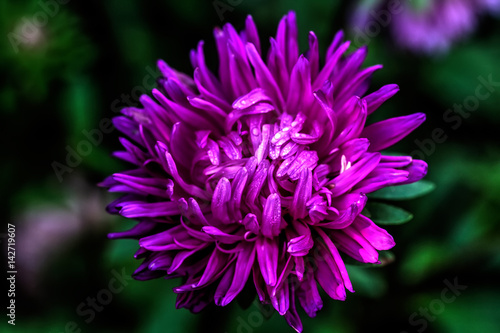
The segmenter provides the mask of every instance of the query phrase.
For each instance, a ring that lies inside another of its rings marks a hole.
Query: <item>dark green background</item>
[[[119,145],[117,130],[103,134],[103,140],[59,179],[53,168],[55,162],[66,164],[67,147],[74,149],[87,139],[82,131],[98,130],[100,121],[115,116],[116,107],[124,106],[122,94],[131,94],[155,68],[156,59],[162,58],[175,68],[190,74],[189,51],[203,38],[209,64],[216,69],[215,48],[211,29],[229,22],[241,29],[247,14],[251,14],[258,26],[263,45],[267,45],[267,37],[274,34],[279,19],[291,8],[297,12],[301,50],[306,51],[308,30],[317,32],[322,54],[336,31],[347,26],[350,7],[341,1],[293,1],[235,0],[221,20],[211,1],[71,1],[58,7],[41,28],[42,38],[30,45],[12,45],[8,38],[25,19],[30,20],[38,13],[49,13],[36,1],[1,1],[0,94],[2,147],[0,169],[3,222],[16,225],[18,275],[16,282],[16,327],[9,326],[3,309],[0,325],[2,332],[63,332],[72,325],[86,332],[291,332],[283,318],[276,314],[262,324],[244,327],[243,322],[260,324],[258,308],[254,303],[245,311],[235,304],[193,315],[186,310],[174,310],[175,295],[170,289],[180,281],[126,281],[127,285],[87,324],[89,316],[76,313],[79,305],[108,287],[116,271],[131,274],[139,262],[132,258],[138,244],[132,240],[110,241],[106,237],[107,232],[125,229],[134,223],[105,215],[104,207],[114,196],[95,186],[103,177],[128,167],[109,156]],[[446,54],[436,57],[423,57],[399,50],[393,43],[386,29],[370,40],[366,66],[382,62],[386,67],[374,76],[371,92],[384,84],[397,83],[402,90],[378,111],[370,120],[419,112],[427,113],[427,122],[392,150],[407,154],[423,148],[417,142],[424,142],[429,170],[427,178],[438,186],[430,195],[399,205],[416,215],[409,224],[386,227],[396,240],[395,262],[383,268],[349,267],[356,294],[349,294],[345,303],[324,298],[324,309],[312,320],[300,311],[306,332],[500,332],[500,291],[498,287],[500,262],[500,240],[498,211],[500,204],[500,86],[467,117],[455,115],[454,121],[444,121],[445,113],[475,94],[481,77],[500,82],[500,21],[484,15],[475,31]],[[442,292],[455,280],[468,287],[451,302],[439,308]],[[431,307],[432,318],[426,321],[418,312]],[[436,128],[440,135],[439,143],[430,141]],[[6,256],[6,239],[2,237],[2,257]],[[4,280],[0,293],[5,294],[8,288]]]

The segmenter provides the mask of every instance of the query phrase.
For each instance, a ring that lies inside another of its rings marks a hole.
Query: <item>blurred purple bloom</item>
[[[20,283],[27,293],[35,297],[53,297],[47,293],[47,289],[44,283],[46,274],[50,272],[48,268],[51,263],[59,258],[60,254],[67,254],[68,247],[90,232],[102,232],[102,227],[107,227],[111,220],[109,215],[105,214],[103,203],[109,198],[95,189],[94,185],[87,183],[82,176],[72,174],[67,180],[63,189],[64,201],[55,204],[51,202],[32,204],[27,206],[19,215],[14,218],[14,224],[20,226],[16,237],[17,243],[17,261],[19,268],[23,273]]]
[[[390,30],[395,40],[402,48],[406,48],[416,52],[431,54],[437,54],[445,52],[456,42],[465,37],[474,30],[477,24],[478,15],[487,12],[495,14],[500,12],[500,0],[447,0],[425,1],[400,1],[398,6],[390,5],[394,1],[376,0],[364,5],[363,0],[353,13],[353,24],[362,31],[368,29],[370,24],[376,22],[382,26],[390,25]]]
[[[139,220],[138,224],[129,231],[110,234],[110,238],[136,238],[141,246],[134,257],[144,260],[133,275],[137,280],[183,277],[183,284],[173,289],[178,294],[177,305],[198,312],[211,303],[224,306],[231,302],[248,283],[253,286],[261,302],[271,304],[299,332],[303,329],[295,307],[299,303],[311,318],[322,308],[317,282],[332,299],[345,300],[346,290],[353,291],[340,251],[364,263],[379,263],[378,251],[392,248],[395,244],[391,236],[360,213],[367,202],[366,194],[390,185],[397,185],[417,181],[426,174],[427,164],[407,156],[386,156],[379,152],[398,142],[423,122],[426,116],[420,113],[386,120],[365,127],[366,117],[399,90],[393,83],[365,96],[372,73],[382,66],[360,69],[367,52],[366,46],[346,56],[349,42],[343,42],[343,32],[337,33],[327,51],[324,65],[320,66],[317,37],[309,32],[309,50],[301,56],[299,52],[295,14],[291,12],[280,21],[276,37],[271,39],[267,57],[263,57],[256,27],[251,17],[247,17],[245,30],[239,33],[229,24],[214,30],[219,59],[218,75],[214,75],[206,66],[202,41],[190,55],[194,69],[193,78],[171,68],[161,60],[158,65],[163,74],[151,98],[145,95],[141,97],[142,108],[125,108],[122,116],[114,118],[114,125],[128,137],[120,139],[126,151],[115,152],[116,156],[134,165],[134,169],[112,175],[101,184],[113,192],[126,192],[124,196],[109,205],[108,212]]]

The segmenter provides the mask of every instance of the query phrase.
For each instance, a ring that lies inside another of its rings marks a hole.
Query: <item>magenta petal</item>
[[[273,100],[268,96],[266,95],[265,91],[261,88],[256,88],[244,95],[235,100],[232,105],[233,109],[237,109],[242,110],[250,107],[258,103],[263,102],[270,102]]]
[[[316,316],[317,311],[321,310],[323,306],[323,302],[319,293],[316,280],[314,278],[311,267],[307,267],[309,272],[303,282],[299,286],[297,292],[297,296],[299,300],[301,305],[308,316],[312,318]]]
[[[285,55],[288,72],[291,72],[293,66],[296,62],[299,55],[298,44],[298,36],[296,20],[295,12],[291,11],[283,17],[279,24],[276,39],[277,42],[282,54]]]
[[[380,160],[380,153],[367,153],[360,160],[348,169],[332,180],[330,186],[333,187],[331,191],[333,196],[337,196],[343,194],[351,189],[355,185],[365,177],[376,167]]]
[[[173,259],[171,256],[165,255],[163,256],[159,256],[154,259],[150,261],[148,268],[151,270],[165,270],[169,268],[171,266]]]
[[[295,114],[292,110],[307,110],[310,106],[313,100],[311,86],[310,67],[309,62],[302,54],[296,64],[295,64],[291,73],[289,89],[287,96],[286,104],[287,112],[291,114]]]
[[[143,193],[147,195],[155,195],[159,197],[168,198],[170,197],[167,192],[167,179],[164,180],[156,178],[146,178],[133,176],[125,174],[114,174],[113,179],[132,188],[136,189]]]
[[[338,280],[342,279],[343,286],[345,286],[350,292],[354,292],[347,270],[343,261],[336,247],[333,243],[331,239],[320,229],[316,228],[320,236],[324,242],[329,253],[329,256],[325,257],[326,262],[330,265],[330,267],[336,266],[339,273],[340,273],[340,278],[336,273],[336,269],[334,272]]]
[[[281,204],[279,195],[275,193],[268,195],[264,209],[262,217],[262,222],[261,231],[264,236],[271,238],[275,237],[280,234],[281,214]]]
[[[296,274],[298,281],[303,281],[305,272],[305,264],[304,257],[302,256],[296,256],[294,257],[295,265],[295,269],[294,273]]]
[[[378,253],[374,247],[355,229],[351,225],[341,231],[336,230],[331,233],[332,237],[335,241],[341,251],[347,254],[353,258],[361,262],[368,263],[379,263],[378,258]]]
[[[348,161],[352,163],[356,162],[363,154],[367,151],[370,144],[369,140],[364,138],[357,138],[349,141],[345,143],[340,147],[338,155],[345,155]]]
[[[260,227],[256,216],[255,215],[250,213],[251,214],[247,214],[243,220],[241,222],[244,226],[246,230],[255,234],[259,234]]]
[[[409,175],[408,171],[401,170],[389,168],[377,168],[368,176],[362,181],[358,183],[355,187],[355,191],[359,192],[368,193],[378,190],[387,186],[398,185],[403,183],[407,181]]]
[[[295,289],[292,285],[290,292],[289,310],[286,312],[284,316],[287,322],[296,332],[301,333],[303,329],[302,323],[296,309],[295,302]]]
[[[178,122],[173,125],[170,141],[170,152],[176,163],[184,169],[189,169],[194,158],[194,155],[197,149],[195,141],[190,140],[186,140],[187,137],[191,138],[196,135],[182,123]]]
[[[334,86],[338,87],[343,86],[348,87],[352,87],[352,82],[349,82],[359,71],[362,64],[366,57],[367,53],[367,46],[363,46],[347,56],[344,61],[341,70],[336,75],[331,78]]]
[[[306,56],[309,61],[310,65],[311,73],[311,80],[314,81],[319,72],[319,50],[318,41],[316,36],[314,32],[310,31],[309,34],[309,49]]]
[[[252,205],[255,201],[262,188],[267,177],[269,165],[270,165],[269,161],[263,160],[258,166],[252,178],[249,182],[249,185],[247,190],[246,199],[247,204]]]
[[[275,110],[274,106],[268,103],[259,103],[244,109],[235,109],[227,115],[225,127],[227,131],[230,131],[235,123],[242,117],[251,115],[255,115],[268,113]]]
[[[412,162],[412,157],[408,156],[394,156],[382,155],[381,160],[379,165],[388,168],[399,168],[404,167],[408,165]]]
[[[350,42],[344,42],[340,47],[336,49],[334,53],[327,61],[327,62],[316,78],[313,85],[312,90],[318,90],[328,78],[329,78],[342,55],[346,52],[350,45]]]
[[[280,315],[283,315],[288,311],[290,303],[289,298],[289,292],[288,280],[284,280],[284,282],[281,287],[276,290],[274,294],[270,296],[273,307],[277,310]]]
[[[381,228],[374,223],[368,218],[360,214],[352,225],[376,250],[388,250],[395,246],[394,238],[385,230]]]
[[[317,224],[317,225],[327,229],[343,229],[349,226],[354,220],[362,210],[366,204],[368,198],[362,193],[353,193],[346,196],[346,199],[352,200],[346,208],[339,211],[339,216],[330,221],[327,220],[323,222]],[[341,202],[346,200],[342,200]]]
[[[241,204],[241,200],[247,181],[248,177],[248,173],[247,169],[243,166],[237,173],[233,181],[232,188],[232,197],[230,202],[231,214],[235,220],[241,220],[242,219],[240,208]]]
[[[157,89],[152,90],[153,95],[163,107],[171,112],[179,121],[183,121],[184,123],[195,124],[194,128],[199,129],[215,129],[214,123],[212,123],[205,118],[201,116],[191,109],[181,105],[177,104],[166,97]]]
[[[252,43],[255,47],[258,52],[261,53],[260,42],[260,41],[256,25],[255,24],[251,15],[248,15],[246,19],[245,24],[246,42]]]
[[[212,164],[217,166],[220,162],[220,148],[218,144],[214,141],[212,139],[208,139],[207,142],[207,154]]]
[[[293,197],[292,207],[290,208],[290,212],[295,219],[301,219],[307,216],[306,204],[309,200],[311,196],[312,190],[312,174],[310,169],[303,169],[294,193],[294,199]]]
[[[212,118],[216,121],[223,121],[227,114],[227,110],[229,107],[229,105],[225,105],[224,102],[214,98],[207,98],[206,100],[198,97],[187,97],[189,104],[193,107],[204,111]]]
[[[228,208],[228,203],[231,198],[231,184],[227,178],[223,177],[219,181],[214,191],[211,205],[213,214],[215,218],[225,223],[229,223]]]
[[[341,30],[339,30],[334,36],[334,37],[327,50],[326,55],[326,61],[327,61],[334,55],[336,50],[340,47],[341,44],[344,40],[344,32]]]
[[[184,218],[185,217],[181,217],[180,221],[182,226],[183,226],[186,231],[188,235],[201,241],[210,243],[214,240],[211,236],[206,234],[205,232],[196,230],[197,226],[189,220]],[[186,202],[183,206],[188,207],[185,215],[190,215],[189,208],[189,204]],[[179,199],[179,201],[185,200],[183,199]]]
[[[302,235],[297,237],[293,238],[289,241],[287,246],[287,250],[291,255],[296,256],[302,256],[308,253],[309,251],[312,247],[313,246],[311,238],[306,236],[307,235]]]
[[[227,291],[225,296],[222,300],[220,305],[224,306],[230,303],[241,291],[245,285],[250,273],[250,271],[254,262],[255,254],[255,248],[253,244],[244,244],[241,251],[238,255],[235,266],[235,270],[231,285]]]
[[[160,217],[165,216],[176,215],[180,214],[180,211],[177,202],[159,202],[157,203],[135,203],[125,204],[120,211],[120,215],[130,218],[145,217]]]
[[[233,263],[225,272],[221,280],[218,285],[214,295],[214,300],[215,304],[219,306],[223,306],[223,300],[229,289],[233,280],[236,264]],[[228,304],[229,303],[225,303],[224,306]]]
[[[134,121],[127,117],[122,116],[118,116],[118,117],[113,118],[112,123],[113,121],[113,124],[118,130],[134,140],[140,144],[143,144],[143,141],[139,133],[139,128],[138,124]]]
[[[300,220],[296,220],[292,222],[295,230],[298,236],[290,239],[287,244],[287,252],[294,256],[305,256],[314,245],[314,243],[309,226],[303,222],[299,221]]]
[[[246,47],[248,57],[255,71],[256,79],[259,85],[264,89],[265,89],[267,94],[273,97],[273,100],[277,101],[277,107],[283,111],[284,103],[283,97],[279,88],[275,80],[267,67],[262,60],[258,52],[253,44],[247,44]]]
[[[211,255],[206,267],[198,283],[197,282],[197,287],[203,287],[203,286],[213,282],[216,279],[224,272],[223,268],[228,265],[228,255],[220,251],[215,248]]]
[[[188,217],[191,224],[198,225],[208,225],[208,222],[205,217],[197,201],[193,198],[189,198],[188,201],[188,208],[187,213],[184,214]]]
[[[175,256],[170,267],[168,268],[167,273],[169,274],[173,274],[178,269],[179,269],[186,259],[192,255],[200,251],[204,246],[202,244],[201,246],[192,250],[188,251],[179,251]]]
[[[269,239],[266,237],[258,237],[255,245],[257,254],[258,261],[262,275],[266,284],[270,286],[275,286],[277,281],[278,255],[278,248],[277,241],[273,239]]]
[[[140,239],[139,245],[144,248],[152,251],[159,250],[167,250],[182,249],[182,246],[179,245],[174,241],[177,236],[178,240],[184,240],[188,239],[187,235],[183,234],[183,229],[182,225],[178,225],[169,229],[165,231],[148,236]]]
[[[208,196],[205,191],[198,187],[187,183],[181,178],[177,170],[177,167],[171,155],[167,152],[165,152],[165,159],[168,166],[169,172],[177,183],[188,193],[197,197],[204,199],[208,199]]]
[[[254,284],[259,300],[263,303],[267,303],[269,302],[267,290],[267,286],[265,283],[261,273],[259,265],[254,264],[253,268],[252,269],[252,273]]]
[[[232,244],[243,240],[243,237],[226,233],[215,227],[211,226],[205,226],[201,228],[203,231],[211,236],[218,241],[224,244]]]
[[[144,152],[144,151],[139,148],[131,142],[128,140],[124,138],[119,138],[120,141],[123,146],[127,151],[129,153],[128,158],[123,158],[123,155],[117,157],[121,158],[127,161],[136,165],[140,165],[147,159],[147,155]]]
[[[408,171],[409,173],[407,180],[401,183],[402,184],[407,184],[416,182],[420,180],[427,174],[428,166],[426,162],[421,160],[413,160],[411,164],[405,167],[404,170]]]
[[[370,142],[369,152],[379,151],[389,147],[398,142],[419,126],[425,121],[425,114],[421,113],[416,113],[411,115],[393,118],[381,121],[373,124],[366,127],[361,134],[361,137],[367,138]]]
[[[378,90],[366,96],[365,99],[367,103],[368,109],[368,114],[372,113],[381,105],[388,99],[395,95],[399,91],[399,87],[395,84],[390,84],[384,86]]]
[[[132,275],[133,278],[140,281],[144,281],[152,279],[155,279],[163,276],[167,273],[163,271],[153,271],[148,269],[149,261],[145,260],[134,272]]]
[[[329,263],[325,260],[318,260],[316,264],[317,264],[317,269],[315,273],[315,277],[318,282],[325,292],[332,298],[338,300],[345,300],[346,296],[345,288],[343,282],[340,278],[340,273],[336,265],[334,264]],[[326,258],[331,256],[322,244],[317,245],[319,255],[323,258]]]

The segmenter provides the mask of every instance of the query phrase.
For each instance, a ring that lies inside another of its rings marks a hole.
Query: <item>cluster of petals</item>
[[[297,310],[299,304],[311,318],[322,308],[321,287],[332,299],[345,300],[347,290],[354,291],[342,257],[346,255],[365,263],[378,263],[379,251],[392,248],[395,244],[391,236],[361,213],[367,202],[367,194],[387,186],[406,184],[420,180],[427,171],[426,163],[407,156],[383,155],[381,151],[393,145],[421,124],[426,117],[421,113],[406,115],[366,125],[367,116],[398,91],[398,87],[391,83],[367,95],[370,78],[381,66],[361,67],[367,53],[366,46],[346,55],[349,43],[344,40],[342,31],[336,34],[321,65],[317,38],[313,32],[309,32],[309,50],[303,54],[299,53],[295,13],[290,12],[280,21],[275,38],[270,38],[270,46],[265,58],[255,24],[250,16],[246,19],[244,30],[238,33],[230,24],[214,30],[219,62],[218,73],[214,74],[206,64],[202,42],[189,54],[194,70],[192,77],[175,70],[162,61],[157,62],[163,76],[158,79],[158,88],[140,98],[142,108],[128,107],[113,123],[124,135],[120,140],[125,150],[116,152],[115,156],[132,164],[135,168],[109,176],[101,185],[112,191],[126,193],[108,206],[108,212],[139,221],[131,230],[109,234],[110,238],[138,238],[139,248],[134,257],[144,260],[132,276],[139,280],[182,277],[182,284],[173,289],[178,295],[176,306],[198,312],[211,303],[226,306],[246,287],[254,290],[260,301],[271,305],[299,332],[303,328]]]

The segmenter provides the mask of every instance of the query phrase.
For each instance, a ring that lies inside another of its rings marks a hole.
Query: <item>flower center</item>
[[[314,171],[318,165],[318,153],[310,147],[318,141],[322,133],[318,123],[312,123],[310,132],[305,134],[306,118],[301,112],[294,116],[286,113],[282,114],[274,121],[268,115],[250,115],[237,121],[237,130],[233,131],[217,140],[207,139],[207,153],[210,163],[204,170],[206,189],[213,193],[212,204],[212,213],[226,224],[242,222],[249,214],[260,219],[266,208],[268,197],[279,201],[281,214],[287,221],[289,216],[294,219],[305,218],[307,214],[306,203],[311,198],[314,176],[318,186],[318,174]],[[258,228],[248,227],[257,233]],[[287,225],[282,221],[282,228]],[[347,164],[343,169],[348,168]]]

